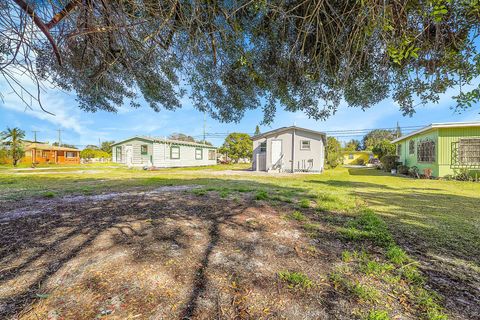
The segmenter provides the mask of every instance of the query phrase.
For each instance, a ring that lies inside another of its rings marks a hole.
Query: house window
[[[397,156],[401,156],[402,146],[400,143],[398,146],[397,144]]]
[[[47,151],[42,151],[42,158],[47,158],[48,156],[48,155]]]
[[[121,146],[117,146],[116,149],[116,157],[117,161],[122,161],[122,148]]]
[[[415,142],[414,140],[410,140],[409,143],[409,153],[410,155],[415,154]]]
[[[42,158],[42,151],[40,150],[36,150],[36,158]]]
[[[468,139],[460,139],[458,149],[458,153],[460,164],[465,165],[480,165],[480,138],[470,138]]]
[[[216,160],[216,154],[215,150],[211,150],[213,149],[209,150],[208,151],[208,160]]]
[[[422,141],[417,142],[417,160],[420,162],[428,162],[432,163],[435,162],[435,142],[431,140],[426,140]]]
[[[148,145],[141,145],[141,154],[143,155],[147,155],[148,153]]]
[[[198,160],[202,160],[203,158],[203,149],[201,148],[196,148],[195,151],[195,159]]]
[[[170,149],[170,158],[173,159],[180,159],[180,147],[178,146],[171,146]]]
[[[260,145],[260,153],[262,153],[266,152],[267,148],[267,146],[266,142],[261,142]]]
[[[67,151],[66,154],[66,158],[75,158],[76,156],[76,152],[71,151]]]
[[[348,158],[350,159],[354,159],[354,155],[353,154],[349,154]]]
[[[303,150],[310,150],[310,141],[308,140],[301,140],[300,149]]]

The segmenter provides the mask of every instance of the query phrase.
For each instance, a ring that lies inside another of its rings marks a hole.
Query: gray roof
[[[153,142],[163,143],[178,144],[195,146],[202,147],[215,148],[216,150],[216,147],[210,145],[199,143],[187,141],[176,140],[163,138],[164,137],[158,137],[138,136],[138,135],[114,143],[112,146],[124,143],[131,140],[141,140]]]
[[[283,127],[253,136],[252,135],[252,140],[256,140],[271,135],[276,134],[293,129],[303,131],[320,135],[325,136],[327,135],[323,132],[313,130],[299,127],[297,126],[290,126],[288,127]]]
[[[480,127],[480,121],[474,121],[470,122],[459,122],[437,123],[433,123],[425,127],[418,130],[412,132],[406,135],[400,137],[391,141],[392,143],[396,143],[403,140],[418,134],[431,130],[439,128],[450,128],[471,127]]]

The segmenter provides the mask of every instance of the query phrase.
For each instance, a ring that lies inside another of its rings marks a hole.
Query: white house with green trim
[[[209,145],[191,142],[166,139],[167,138],[160,138],[140,136],[135,136],[128,139],[114,143],[112,146],[112,161],[118,163],[124,164],[131,167],[179,167],[200,166],[215,165],[217,156],[217,148]]]

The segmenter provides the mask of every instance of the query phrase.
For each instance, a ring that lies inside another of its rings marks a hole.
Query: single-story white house
[[[150,137],[140,136],[135,136],[128,139],[114,143],[112,146],[112,161],[134,167],[177,167],[200,166],[215,165],[217,162],[217,148],[209,145],[191,142]]]
[[[325,157],[326,135],[325,133],[294,126],[284,127],[257,135],[252,137],[253,145],[253,149],[252,170],[257,171],[298,172],[322,172],[324,169]]]

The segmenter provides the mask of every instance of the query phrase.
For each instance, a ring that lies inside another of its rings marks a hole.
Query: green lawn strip
[[[363,250],[361,252],[353,251],[355,252],[343,251],[342,256],[343,262],[354,265],[357,271],[360,273],[377,280],[384,280],[393,285],[399,280],[405,281],[409,289],[410,302],[418,307],[424,319],[433,320],[439,320],[448,319],[439,303],[441,299],[435,292],[428,290],[423,287],[425,283],[425,279],[418,267],[418,262],[409,257],[401,248],[396,245],[384,221],[370,209],[361,209],[358,216],[348,223],[346,227],[340,227],[339,232],[346,239],[357,243],[366,241],[384,249],[380,257],[381,260],[375,258],[368,254]],[[354,290],[355,287],[337,274],[330,277],[332,282],[337,285],[341,284],[350,291],[358,295],[358,289]]]

